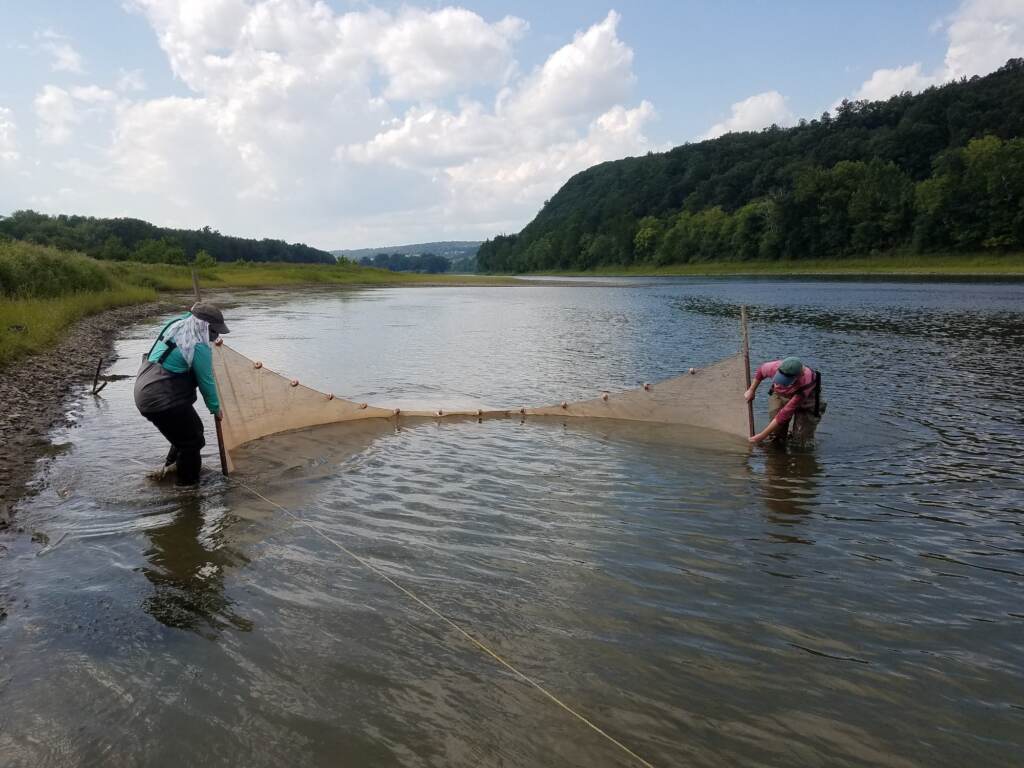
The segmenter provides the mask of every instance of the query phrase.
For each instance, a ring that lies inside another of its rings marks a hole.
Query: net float
[[[298,379],[292,379],[290,382],[290,386],[292,387],[296,387],[300,384]]]
[[[253,367],[256,369],[260,369],[263,367],[263,363],[261,361],[258,361],[254,362]]]

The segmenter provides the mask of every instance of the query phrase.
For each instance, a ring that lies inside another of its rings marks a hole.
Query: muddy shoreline
[[[129,325],[178,308],[178,302],[158,301],[141,305],[117,308],[84,318],[66,330],[64,337],[57,345],[16,361],[0,371],[0,531],[11,525],[13,505],[31,491],[29,484],[38,469],[38,462],[51,451],[50,432],[67,420],[66,400],[78,385],[91,387],[99,357],[104,356],[104,371],[113,361],[112,350],[115,339]]]

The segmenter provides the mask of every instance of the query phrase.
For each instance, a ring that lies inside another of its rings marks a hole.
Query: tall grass
[[[56,297],[71,293],[87,291],[104,291],[113,288],[111,276],[96,260],[74,253],[61,252],[53,248],[12,241],[0,241],[0,296],[12,298],[35,298]]]
[[[143,303],[154,300],[157,294],[151,289],[132,287],[122,287],[100,292],[78,292],[55,298],[31,299],[0,299],[0,368],[21,356],[45,348],[58,340],[62,331],[82,317],[115,307]]]
[[[345,263],[336,265],[238,262],[220,264],[197,271],[202,288],[256,288],[292,285],[373,285],[400,284],[483,284],[508,283],[506,278],[399,273]],[[191,267],[160,264],[144,264],[132,262],[97,262],[115,279],[124,283],[143,286],[165,291],[191,291]]]

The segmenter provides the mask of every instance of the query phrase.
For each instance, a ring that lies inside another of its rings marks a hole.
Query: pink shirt
[[[813,386],[815,379],[815,372],[805,364],[801,373],[791,385],[784,387],[774,383],[774,392],[784,398],[790,398],[776,416],[777,423],[782,424],[787,422],[804,401],[806,397],[813,395]],[[771,380],[779,370],[782,360],[775,360],[761,365],[756,369],[755,380],[760,381],[766,379]]]

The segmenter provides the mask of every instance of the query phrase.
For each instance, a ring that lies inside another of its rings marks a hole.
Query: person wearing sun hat
[[[758,367],[753,382],[744,394],[748,402],[752,401],[761,382],[767,379],[772,381],[769,402],[769,424],[760,432],[748,439],[753,443],[759,443],[771,435],[780,440],[786,439],[792,421],[794,438],[804,442],[813,439],[818,424],[827,405],[821,396],[821,373],[807,366],[798,357],[788,357],[784,359],[767,362]]]
[[[205,444],[203,425],[193,406],[200,392],[209,411],[218,420],[221,416],[221,407],[213,374],[212,345],[220,335],[229,332],[220,309],[212,304],[197,302],[188,313],[174,318],[164,325],[156,340],[145,355],[137,377],[134,392],[136,405],[141,414],[154,424],[171,445],[163,469],[157,473],[161,478],[174,467],[177,471],[177,485],[198,485],[201,466],[201,450]]]

